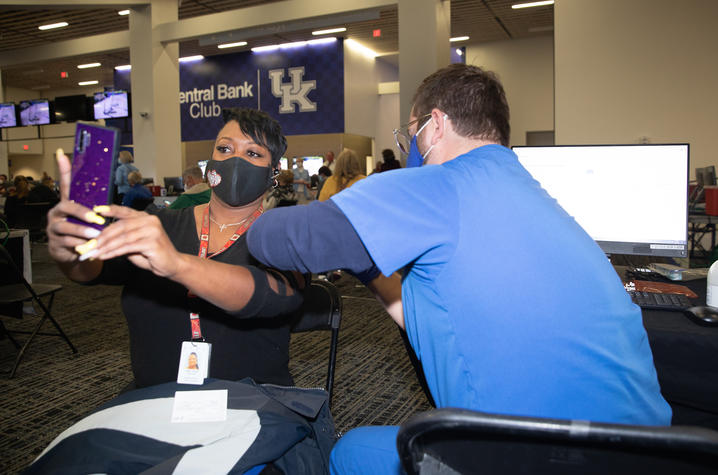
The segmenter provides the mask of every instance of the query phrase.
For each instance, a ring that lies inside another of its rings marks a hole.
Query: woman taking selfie
[[[209,377],[232,380],[250,377],[259,383],[293,384],[288,369],[289,328],[287,315],[299,307],[302,299],[297,290],[305,284],[301,275],[267,269],[261,266],[248,254],[245,233],[262,211],[262,198],[273,182],[273,172],[286,148],[286,141],[277,122],[265,113],[247,109],[224,110],[225,125],[219,132],[206,172],[212,195],[209,203],[177,210],[164,209],[153,215],[119,206],[96,207],[94,211],[68,200],[71,167],[67,156],[58,153],[63,199],[48,215],[49,253],[69,278],[77,282],[124,285],[121,304],[129,326],[132,367],[137,388],[176,380],[183,342],[202,339],[212,344]],[[68,221],[69,216],[92,222],[115,218],[102,232]]]

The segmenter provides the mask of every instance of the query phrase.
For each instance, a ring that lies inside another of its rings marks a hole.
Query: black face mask
[[[224,202],[230,206],[235,207],[249,204],[264,194],[272,182],[270,167],[262,167],[254,165],[239,157],[233,157],[223,161],[209,160],[206,169],[207,182],[214,193]]]

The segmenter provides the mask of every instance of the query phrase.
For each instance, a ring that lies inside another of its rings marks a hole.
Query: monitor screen
[[[79,120],[92,120],[92,117],[89,112],[88,103],[88,97],[84,95],[73,95],[71,96],[62,96],[54,98],[54,110],[55,122],[75,122]]]
[[[551,196],[573,217],[607,254],[625,254],[682,257],[687,257],[688,174],[689,144],[652,144],[648,145],[598,145],[576,146],[512,147],[521,163]]]
[[[0,128],[13,127],[18,125],[16,108],[14,103],[0,103]]]
[[[25,126],[34,125],[41,125],[50,124],[50,108],[49,101],[45,99],[38,99],[34,100],[25,100],[20,102],[20,117],[21,125]]]
[[[94,120],[103,119],[128,117],[129,113],[128,96],[126,91],[107,91],[103,92],[94,93]]]
[[[175,194],[179,194],[184,191],[184,187],[182,177],[164,177],[164,187],[169,195]]]

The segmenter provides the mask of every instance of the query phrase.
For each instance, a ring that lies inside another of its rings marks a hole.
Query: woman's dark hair
[[[383,150],[382,151],[382,155],[384,162],[388,161],[395,160],[395,156],[394,152],[390,149],[385,149]]]
[[[326,177],[332,176],[332,172],[330,168],[326,166],[323,166],[318,169],[318,174],[324,175]]]
[[[243,133],[251,138],[256,143],[267,148],[271,155],[271,164],[272,168],[276,168],[280,160],[287,148],[287,142],[285,137],[281,131],[281,127],[277,121],[266,113],[258,110],[243,108],[228,108],[222,110],[223,120],[225,124],[231,121],[236,121]]]

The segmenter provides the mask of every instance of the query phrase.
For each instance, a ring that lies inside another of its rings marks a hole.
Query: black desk
[[[670,404],[674,412],[673,425],[700,425],[718,429],[718,326],[710,327],[700,326],[684,316],[682,312],[643,310],[643,320],[648,336],[663,396]],[[706,279],[685,282],[673,282],[688,287],[700,296],[695,301],[696,305],[705,305]],[[622,277],[621,270],[617,269]]]

